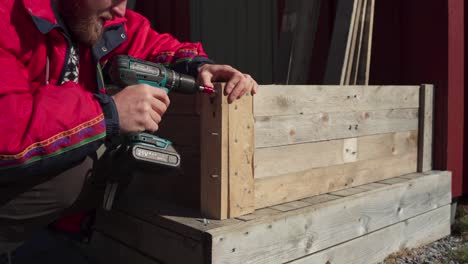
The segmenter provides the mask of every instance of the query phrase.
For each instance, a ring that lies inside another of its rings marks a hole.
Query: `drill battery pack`
[[[129,155],[137,162],[140,162],[144,164],[153,164],[162,166],[166,167],[179,168],[181,159],[180,156],[174,148],[172,144],[169,140],[161,138],[151,134],[147,133],[140,133],[136,134],[133,134],[129,137],[128,148]]]

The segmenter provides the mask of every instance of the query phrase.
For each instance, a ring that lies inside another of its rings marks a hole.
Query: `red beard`
[[[58,0],[58,7],[60,15],[78,42],[92,47],[102,36],[104,29],[103,25],[105,20],[109,20],[113,19],[113,15],[108,10],[100,13],[87,7],[81,3],[81,0]]]

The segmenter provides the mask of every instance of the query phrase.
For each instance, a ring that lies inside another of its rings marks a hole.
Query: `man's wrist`
[[[215,63],[211,60],[205,57],[196,57],[189,63],[188,68],[188,74],[196,78],[198,75],[199,71],[201,67],[207,64],[213,64]]]

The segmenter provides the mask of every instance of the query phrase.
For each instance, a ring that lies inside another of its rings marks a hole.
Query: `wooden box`
[[[214,97],[204,95],[196,96],[173,95],[171,99],[171,109],[164,118],[159,135],[170,139],[181,153],[183,158],[181,170],[162,176],[146,177],[145,189],[158,195],[201,210],[206,217],[218,219],[232,218],[250,213],[254,210],[382,180],[411,173],[431,170],[432,115],[433,85],[413,86],[297,86],[267,85],[260,87],[258,95],[245,97],[229,105],[226,96],[219,94]]]

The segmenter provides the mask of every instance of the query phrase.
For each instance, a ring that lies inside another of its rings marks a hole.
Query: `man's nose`
[[[126,16],[125,15],[127,2],[126,0],[124,1],[120,1],[112,7],[112,12],[116,15],[120,17]]]

